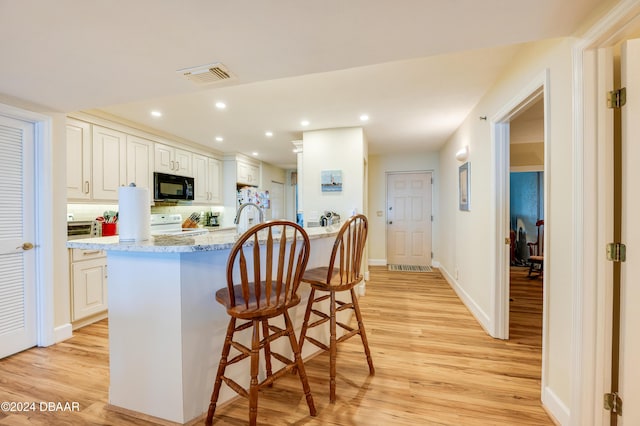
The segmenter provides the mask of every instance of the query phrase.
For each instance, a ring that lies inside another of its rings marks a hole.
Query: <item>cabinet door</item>
[[[191,152],[175,148],[174,152],[175,168],[175,174],[182,176],[186,176],[193,177],[192,162],[192,154]]]
[[[74,263],[72,267],[73,303],[73,321],[78,320],[107,310],[107,274],[106,257]]]
[[[216,159],[212,158],[208,158],[208,162],[207,166],[208,172],[208,199],[211,204],[222,204],[222,165],[220,161]]]
[[[91,198],[91,124],[71,119],[68,118],[66,128],[66,154],[67,162],[66,166],[67,176],[67,198],[82,200],[87,200]]]
[[[159,143],[155,143],[154,154],[154,165],[155,163],[154,171],[157,172],[171,174],[175,172],[173,169],[175,163],[173,159],[173,148]]]
[[[93,199],[118,201],[118,188],[126,183],[126,136],[124,133],[94,125],[92,134],[93,160]]]
[[[238,161],[237,164],[237,182],[240,183],[249,184],[250,166],[249,164],[242,162]]]
[[[208,162],[209,158],[198,154],[193,154],[193,166],[194,188],[194,202],[209,202],[209,191],[208,187],[209,185]]]
[[[151,190],[153,186],[153,142],[140,138],[129,135],[127,136],[126,183],[134,182],[138,187],[147,188]]]
[[[258,166],[250,165],[249,167],[248,176],[248,180],[251,185],[260,187],[260,169]]]

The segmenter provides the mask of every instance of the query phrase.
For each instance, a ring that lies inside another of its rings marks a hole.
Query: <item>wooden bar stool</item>
[[[298,371],[311,416],[316,416],[316,411],[288,309],[298,304],[300,300],[297,291],[309,257],[310,244],[308,236],[303,228],[293,222],[278,220],[255,225],[240,237],[231,250],[227,265],[227,287],[216,291],[216,300],[225,306],[230,318],[206,421],[207,426],[212,423],[221,386],[223,381],[238,394],[249,399],[249,424],[255,426],[257,418],[258,392],[262,387],[271,385],[276,379],[295,367]],[[226,367],[250,357],[250,386],[248,391],[225,374]],[[282,337],[288,337],[294,360],[288,358],[271,350],[271,343]],[[234,332],[252,328],[251,348],[234,339]],[[260,350],[265,352],[266,377],[262,382],[258,381]],[[281,328],[269,323],[269,319],[283,317],[285,327]],[[271,364],[272,357],[283,363],[284,367],[274,373]],[[229,359],[232,346],[238,354]]]
[[[309,284],[311,288],[300,338],[300,348],[306,339],[322,349],[330,352],[330,402],[336,402],[336,366],[337,344],[357,334],[361,337],[371,376],[375,373],[362,318],[354,288],[363,278],[361,268],[363,255],[368,229],[368,222],[366,216],[360,214],[349,218],[341,228],[335,240],[328,266],[310,269],[305,272],[302,281]],[[318,326],[330,320],[330,343],[328,347],[320,341],[306,335],[309,328]],[[352,308],[356,316],[358,327],[355,329],[336,320],[336,313]],[[314,304],[319,303],[330,298],[329,314],[314,308]],[[347,302],[336,299],[336,293],[346,291],[350,293],[351,301]],[[338,339],[336,332],[336,325],[347,331]],[[320,318],[313,322],[309,322],[312,313]],[[318,291],[321,295],[315,298]]]

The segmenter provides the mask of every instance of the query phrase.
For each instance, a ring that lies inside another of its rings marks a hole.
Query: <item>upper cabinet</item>
[[[153,186],[154,148],[154,142],[135,136],[127,135],[127,165],[126,180],[127,184],[134,183],[139,187],[143,187],[152,190]]]
[[[120,186],[127,185],[126,164],[126,134],[121,132],[99,126],[93,125],[92,139],[93,159],[93,199],[100,200],[118,200],[118,190]]]
[[[88,123],[68,118],[66,128],[66,136],[67,146],[66,150],[67,164],[67,199],[88,200],[92,199],[91,192],[92,188],[91,167],[92,156],[91,151],[91,125]]]
[[[222,168],[219,160],[206,156],[198,154],[193,154],[193,173],[195,185],[194,193],[194,202],[199,202],[211,204],[222,204]]]
[[[193,177],[192,158],[192,153],[188,151],[155,142],[155,166],[154,171],[170,174]]]
[[[247,162],[238,159],[237,164],[237,184],[254,186],[259,187],[260,185],[260,166]]]
[[[66,132],[67,154],[67,198],[69,202],[117,202],[119,187],[135,183],[137,187],[148,188],[152,199],[153,193],[153,171],[195,178],[195,203],[222,205],[222,162],[211,155],[195,152],[145,138],[142,132],[114,123],[113,130],[105,120],[95,124],[80,118],[67,118]]]

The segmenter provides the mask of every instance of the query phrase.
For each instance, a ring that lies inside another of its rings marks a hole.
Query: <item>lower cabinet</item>
[[[72,249],[70,274],[71,278],[71,305],[73,328],[77,328],[106,317],[107,305],[107,263],[106,252],[99,250],[88,250]]]

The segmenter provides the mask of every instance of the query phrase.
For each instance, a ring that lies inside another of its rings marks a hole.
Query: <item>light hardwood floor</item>
[[[338,346],[337,403],[329,404],[328,355],[323,353],[305,363],[318,414],[316,418],[310,418],[298,379],[292,375],[281,378],[272,387],[261,392],[259,399],[258,420],[259,424],[280,425],[546,425],[553,424],[541,406],[540,395],[541,341],[540,337],[541,307],[538,296],[530,296],[530,292],[541,292],[541,280],[512,279],[512,341],[493,340],[484,332],[439,273],[389,272],[383,267],[372,267],[366,295],[360,301],[376,372],[375,376],[370,376],[360,341],[356,336]],[[49,348],[34,348],[0,361],[0,401],[23,402],[57,401],[79,403],[80,412],[56,412],[0,413],[0,425],[149,425],[154,424],[106,409],[108,398],[108,325],[106,320],[76,331],[73,338]],[[248,418],[248,402],[242,398],[218,409],[213,424],[228,425],[245,425]]]

